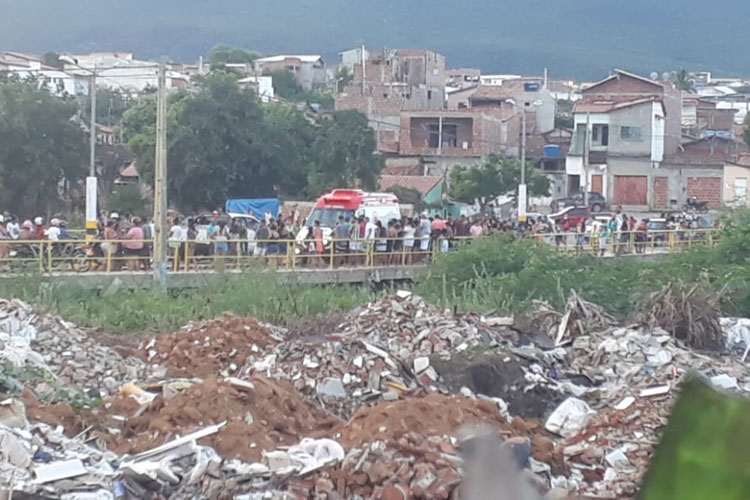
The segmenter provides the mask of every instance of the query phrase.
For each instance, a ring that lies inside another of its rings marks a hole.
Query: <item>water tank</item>
[[[561,150],[559,145],[545,145],[543,147],[544,157],[552,159],[561,158]]]

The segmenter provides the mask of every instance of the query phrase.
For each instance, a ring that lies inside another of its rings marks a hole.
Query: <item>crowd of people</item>
[[[571,251],[600,253],[645,252],[647,243],[665,241],[667,230],[692,231],[700,226],[698,219],[690,216],[663,216],[655,226],[648,217],[640,219],[624,214],[618,209],[613,215],[572,220],[567,217],[554,219],[541,215],[519,222],[499,219],[493,216],[475,216],[443,217],[426,213],[384,221],[363,216],[351,218],[340,216],[333,228],[323,228],[318,220],[310,221],[306,238],[296,242],[301,226],[301,220],[296,211],[286,217],[274,217],[269,212],[257,222],[254,218],[232,218],[218,210],[209,215],[188,217],[171,214],[168,221],[168,252],[174,269],[197,267],[201,260],[211,258],[215,260],[230,256],[254,256],[284,266],[291,246],[299,265],[320,266],[413,264],[426,261],[433,252],[446,252],[471,239],[499,233],[508,233],[525,238],[534,238]],[[98,220],[97,253],[92,256],[116,261],[113,268],[144,269],[149,268],[155,230],[153,220],[130,215],[103,212]],[[60,218],[52,218],[47,225],[42,217],[22,221],[11,214],[1,214],[0,219],[0,261],[7,259],[13,240],[26,243],[45,240],[54,243],[70,240],[66,222]]]

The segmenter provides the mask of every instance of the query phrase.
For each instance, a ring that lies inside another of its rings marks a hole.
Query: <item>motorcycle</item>
[[[683,212],[690,212],[692,211],[700,213],[708,213],[708,201],[698,201],[696,197],[692,197],[687,199],[687,203],[683,207]]]

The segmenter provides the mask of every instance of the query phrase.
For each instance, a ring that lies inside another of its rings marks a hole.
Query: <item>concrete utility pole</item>
[[[589,141],[590,133],[589,129],[590,127],[590,113],[587,112],[586,117],[586,126],[584,136],[583,153],[583,164],[582,162],[583,170],[582,174],[583,182],[583,192],[584,206],[588,206],[589,191],[588,184],[588,171],[589,157],[590,145]]]
[[[153,259],[153,277],[156,288],[166,292],[167,260],[167,222],[166,218],[167,206],[167,146],[166,141],[167,137],[166,120],[167,109],[166,102],[166,75],[165,66],[162,62],[159,66],[158,83],[155,161],[154,218],[155,229]]]
[[[86,200],[85,217],[86,239],[91,241],[96,235],[97,230],[98,208],[97,204],[98,196],[98,186],[96,166],[96,107],[97,103],[96,94],[96,64],[91,72],[91,82],[89,90],[90,98],[90,156],[89,175],[86,180]]]
[[[364,43],[361,47],[361,54],[362,76],[362,91],[363,97],[366,93],[366,55],[365,57],[366,49]]]
[[[526,103],[523,103],[521,107],[521,119],[522,123],[521,140],[521,181],[519,185],[518,208],[519,220],[524,221],[526,220],[527,206],[527,188],[525,180],[526,148]]]

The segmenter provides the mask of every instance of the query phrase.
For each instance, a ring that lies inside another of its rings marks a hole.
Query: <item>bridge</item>
[[[367,284],[413,280],[426,271],[431,263],[443,253],[453,251],[472,242],[473,238],[452,238],[447,246],[439,241],[432,241],[426,250],[420,250],[420,241],[396,238],[374,242],[341,240],[327,241],[324,252],[315,253],[291,240],[233,240],[228,243],[226,253],[213,244],[195,241],[173,242],[169,257],[167,285],[173,288],[200,287],[251,271],[275,272],[284,280],[313,285],[326,284]],[[30,275],[93,288],[137,288],[153,286],[150,249],[153,241],[134,242],[130,240],[93,241],[76,240],[64,242],[28,241],[0,242],[0,279],[15,279]],[[717,229],[693,229],[622,233],[619,238],[583,233],[543,233],[526,237],[547,244],[563,253],[586,254],[602,258],[654,258],[695,246],[713,245],[720,239]],[[127,249],[134,243],[144,243],[140,251]]]

